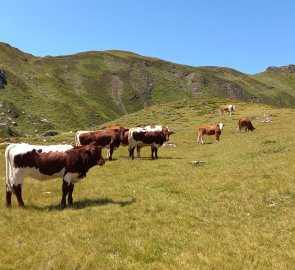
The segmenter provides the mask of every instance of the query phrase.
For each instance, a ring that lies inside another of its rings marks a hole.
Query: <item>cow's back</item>
[[[203,125],[202,124],[199,128],[199,133],[209,135],[214,135],[219,128],[218,125],[209,126]]]
[[[33,145],[23,143],[19,144],[13,144],[8,146],[5,153],[6,161],[7,178],[11,177],[16,178],[20,177],[22,178],[28,176],[41,180],[55,178],[63,175],[64,169],[66,165],[66,151],[74,147],[71,145],[57,145],[49,146],[37,145]]]
[[[97,145],[104,147],[106,147],[113,143],[118,147],[120,143],[118,136],[116,131],[109,129],[111,130],[105,130],[93,132],[83,133],[79,135],[79,140],[81,145],[87,145],[93,142],[97,143]]]

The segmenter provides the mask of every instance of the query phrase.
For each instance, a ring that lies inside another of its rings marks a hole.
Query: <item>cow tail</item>
[[[78,131],[75,136],[75,142],[76,146],[80,146],[81,145],[79,136],[80,134]]]
[[[241,119],[239,119],[238,124],[238,131],[241,131]]]
[[[12,166],[12,162],[10,158],[10,151],[12,147],[13,149],[14,145],[15,144],[11,144],[9,145],[8,145],[5,151],[6,168],[6,183],[8,191],[12,191],[12,186],[10,180]]]
[[[131,148],[135,147],[134,143],[133,134],[133,129],[130,129],[128,133],[128,149],[130,153]]]

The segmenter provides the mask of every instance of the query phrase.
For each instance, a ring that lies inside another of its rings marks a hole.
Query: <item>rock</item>
[[[193,160],[195,161],[191,161],[191,165],[192,164],[195,166],[204,166],[205,165],[205,161],[199,160]]]
[[[49,123],[49,121],[45,118],[40,121],[42,122]]]
[[[167,143],[163,144],[163,147],[175,147],[177,146],[173,143]]]
[[[58,134],[57,132],[53,131],[46,131],[48,132],[44,132],[44,133],[40,135],[43,136],[54,136]]]

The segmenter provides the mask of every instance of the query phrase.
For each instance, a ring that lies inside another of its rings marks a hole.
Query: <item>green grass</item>
[[[11,210],[4,207],[5,185],[4,145],[2,146],[0,167],[2,186],[0,193],[2,200],[0,208],[0,269],[226,269],[293,269],[295,264],[295,220],[294,149],[295,111],[291,109],[278,109],[269,106],[237,102],[237,109],[232,116],[218,116],[217,109],[221,102],[217,100],[187,100],[151,107],[112,122],[129,125],[152,123],[166,123],[175,133],[170,140],[178,146],[159,148],[159,160],[150,160],[150,148],[142,149],[142,158],[131,161],[128,157],[126,148],[120,147],[114,154],[114,160],[91,170],[83,181],[75,185],[73,206],[64,210],[59,207],[61,196],[61,179],[41,183],[28,177],[25,181],[23,193],[26,209],[18,209],[14,196]],[[215,143],[213,138],[206,137],[204,145],[196,144],[198,124],[221,122],[226,124],[219,143]],[[236,133],[238,119],[245,116],[257,118],[252,121],[257,130],[253,133]],[[48,143],[73,142],[74,133],[46,139]],[[205,161],[204,166],[194,166],[191,162],[197,160]],[[42,143],[43,138],[31,138],[30,143]],[[272,119],[271,123],[261,123],[265,118]]]

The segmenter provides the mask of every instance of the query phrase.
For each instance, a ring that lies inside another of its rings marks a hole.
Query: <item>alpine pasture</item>
[[[294,148],[295,114],[294,109],[282,109],[260,104],[234,102],[237,107],[232,115],[219,115],[218,110],[220,105],[233,102],[227,100],[184,100],[154,106],[122,117],[111,123],[127,126],[151,124],[167,124],[174,133],[169,141],[177,146],[159,147],[158,160],[151,160],[149,146],[141,150],[142,158],[133,160],[128,157],[127,148],[121,147],[113,153],[113,161],[107,161],[105,165],[92,168],[81,182],[75,185],[73,206],[62,210],[60,206],[61,179],[42,182],[29,178],[24,181],[23,198],[26,205],[24,209],[17,207],[16,199],[13,194],[11,210],[5,207],[5,162],[4,157],[5,145],[1,146],[0,174],[2,185],[0,196],[2,200],[0,208],[0,269],[227,269],[293,269],[295,264],[295,218]],[[202,124],[215,124],[220,122],[225,124],[220,138],[222,143],[216,143],[214,136],[205,137],[203,145],[197,143],[198,126]],[[37,144],[73,143],[75,131],[73,133],[61,134],[43,141],[44,137],[18,138],[14,140]],[[256,132],[237,132],[238,120],[243,117],[250,117]]]

